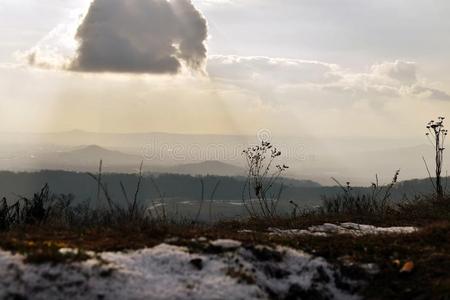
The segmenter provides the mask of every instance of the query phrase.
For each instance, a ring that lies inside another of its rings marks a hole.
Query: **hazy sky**
[[[89,12],[90,0],[0,0],[0,131],[61,131],[75,129],[108,132],[157,131],[183,133],[252,133],[266,128],[275,134],[324,137],[335,136],[357,136],[422,137],[425,121],[440,115],[450,116],[450,1],[443,0],[196,0],[191,3],[187,0],[95,0]]]

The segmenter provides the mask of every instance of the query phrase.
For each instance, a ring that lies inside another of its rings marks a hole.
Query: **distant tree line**
[[[30,173],[22,172],[18,173],[4,171],[0,173],[0,197],[6,197],[10,202],[22,196],[31,197],[47,183],[54,194],[72,194],[76,201],[95,200],[97,193],[97,184],[85,173],[61,171],[42,171]],[[157,175],[145,174],[142,180],[139,196],[143,201],[160,198],[160,192],[169,200],[175,198],[189,200],[200,200],[202,187],[199,176],[168,174],[161,174]],[[308,205],[319,205],[323,197],[338,194],[340,190],[339,186],[325,187],[311,181],[302,181],[290,179],[283,179],[284,186],[280,201],[293,201],[299,204]],[[210,195],[219,180],[220,182],[215,193],[215,201],[235,200],[239,202],[242,198],[242,191],[246,178],[240,177],[203,176],[204,195]],[[410,199],[417,195],[428,194],[434,190],[428,178],[399,182],[392,191],[392,198],[399,201],[406,197]],[[119,200],[123,198],[121,182],[126,190],[134,191],[138,176],[133,174],[112,174],[104,173],[103,180],[107,185],[111,197]],[[369,191],[370,187],[353,187],[353,193],[364,193]],[[274,183],[274,190],[278,188],[280,183]],[[155,189],[156,185],[160,191]],[[442,180],[447,181],[448,177]]]

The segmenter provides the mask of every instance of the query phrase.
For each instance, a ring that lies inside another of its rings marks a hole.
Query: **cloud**
[[[40,67],[57,67],[74,71],[89,72],[137,73],[168,74],[174,74],[180,72],[184,67],[196,71],[203,72],[207,53],[205,42],[208,34],[206,19],[194,6],[190,0],[94,0],[89,7],[85,16],[73,34],[70,30],[55,30],[46,37],[33,49],[27,54],[28,64]],[[53,46],[60,43],[61,38],[69,35],[76,38],[77,46],[72,48],[74,53],[70,56],[62,52],[60,47]]]
[[[436,89],[427,87],[419,86],[413,86],[409,93],[411,93],[417,96],[431,99],[436,100],[446,101],[450,101],[450,95],[447,93],[443,91]]]
[[[354,73],[347,71],[339,71],[341,79],[338,81],[327,86],[327,88],[347,93],[360,98],[394,98],[405,97],[410,98],[415,97],[436,100],[450,100],[450,95],[446,92],[430,86],[428,82],[420,77],[417,70],[417,63],[397,60],[392,62],[386,62],[374,65],[370,67],[370,72],[364,73]]]
[[[398,60],[393,62],[387,62],[380,64],[372,65],[371,70],[372,74],[377,75],[381,77],[387,77],[397,81],[401,83],[408,84],[414,84],[417,80],[417,70],[415,62],[407,62]]]
[[[74,70],[93,72],[159,73],[175,73],[179,72],[183,63],[195,70],[201,70],[207,53],[206,47],[204,43],[207,37],[207,26],[206,21],[199,11],[195,8],[190,0],[127,0],[95,0],[91,5],[87,14],[77,33],[77,38],[80,43],[76,58],[72,63],[70,68]]]
[[[450,95],[446,92],[433,87],[419,76],[416,63],[398,60],[390,62],[385,62],[372,65],[367,72],[355,72],[338,65],[318,61],[252,56],[247,57],[235,56],[216,56],[209,57],[207,70],[213,79],[235,85],[248,90],[258,91],[262,99],[277,99],[276,93],[282,94],[287,91],[292,95],[311,95],[311,91],[330,93],[338,98],[344,96],[356,100],[374,100],[388,98],[415,97],[436,100],[450,100]]]
[[[334,79],[333,71],[337,68],[337,65],[330,64],[321,62],[296,59],[274,58],[259,56],[249,56],[245,57],[229,55],[216,55],[208,57],[208,65],[207,69],[210,76],[225,80],[247,80],[251,81],[258,80],[270,81],[284,84],[314,82],[326,82]]]
[[[211,79],[217,82],[224,83],[231,87],[237,87],[253,94],[266,102],[277,102],[280,97],[280,90],[287,86],[299,86],[313,84],[322,84],[336,80],[334,73],[336,65],[321,62],[296,59],[275,58],[260,56],[213,55],[208,58],[207,70]]]
[[[26,51],[16,51],[15,55],[17,60],[28,65],[45,69],[68,69],[74,58],[78,44],[74,37],[78,27],[82,20],[83,14],[87,11],[87,7],[86,7],[73,10],[65,23],[58,24],[30,49]]]

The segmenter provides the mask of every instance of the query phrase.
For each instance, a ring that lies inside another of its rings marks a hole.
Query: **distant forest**
[[[76,202],[97,199],[97,183],[86,173],[59,171],[42,171],[31,173],[18,173],[3,171],[0,174],[0,197],[5,197],[9,202],[14,201],[21,196],[29,197],[38,192],[47,182],[53,194],[74,194]],[[146,201],[160,198],[158,190],[164,195],[165,199],[192,200],[199,200],[201,196],[201,186],[200,177],[196,176],[171,174],[144,174],[139,194],[139,199]],[[320,205],[322,197],[327,197],[342,193],[341,188],[337,186],[331,187],[324,187],[312,181],[304,181],[284,178],[281,182],[273,187],[275,191],[279,189],[282,181],[284,186],[281,201],[293,201],[302,206],[313,206]],[[220,181],[214,197],[215,201],[241,201],[245,177],[235,177],[203,176],[205,199],[209,199],[216,184]],[[102,174],[102,181],[107,184],[108,190],[111,196],[116,202],[125,201],[121,188],[121,181],[131,198],[135,190],[138,177],[132,174],[117,174]],[[432,187],[429,179],[403,181],[397,184],[393,191],[393,199],[400,201],[407,196],[411,200],[415,195],[428,194],[432,192]],[[369,187],[353,187],[353,193],[365,193],[370,192]]]

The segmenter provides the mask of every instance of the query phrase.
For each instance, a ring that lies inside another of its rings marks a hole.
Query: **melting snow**
[[[365,225],[353,223],[342,223],[338,225],[328,223],[324,223],[326,224],[316,226],[312,226],[305,230],[296,229],[292,229],[284,230],[276,228],[268,228],[270,234],[277,235],[303,235],[324,236],[328,236],[331,234],[348,234],[358,236],[368,235],[375,234],[409,234],[417,231],[417,227],[377,227],[370,225]]]
[[[23,296],[30,296],[34,299],[209,299],[266,299],[275,296],[281,298],[292,296],[313,297],[320,295],[332,299],[358,299],[351,291],[339,289],[336,280],[348,283],[351,289],[359,283],[345,279],[328,263],[322,258],[318,258],[289,248],[247,247],[241,247],[239,242],[227,240],[220,240],[212,242],[223,247],[234,246],[235,250],[215,254],[191,253],[186,248],[162,244],[157,247],[129,252],[109,252],[99,253],[88,261],[69,264],[49,264],[35,265],[23,263],[24,256],[0,251],[0,299],[17,298]],[[62,251],[69,252],[69,248]]]

